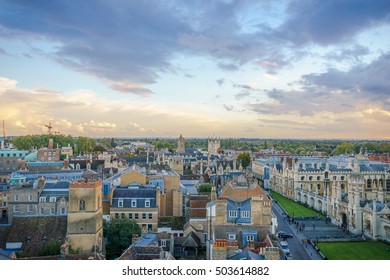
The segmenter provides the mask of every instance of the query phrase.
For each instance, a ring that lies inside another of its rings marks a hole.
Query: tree
[[[241,153],[237,156],[237,160],[240,161],[241,161],[241,163],[244,169],[245,168],[250,164],[250,154],[247,152],[243,152],[245,153]]]
[[[336,155],[345,154],[350,154],[354,152],[354,144],[353,144],[349,142],[344,142],[340,144],[336,147],[335,153]]]
[[[125,249],[127,249],[132,243],[132,238],[133,234],[141,235],[141,230],[137,223],[133,220],[123,219],[112,219],[109,223],[105,224],[104,232],[106,237],[107,237],[106,254],[107,259],[114,259],[119,257]]]
[[[199,187],[199,193],[203,193],[208,194],[211,192],[211,189],[213,185],[209,183],[202,183],[204,184],[200,184]]]

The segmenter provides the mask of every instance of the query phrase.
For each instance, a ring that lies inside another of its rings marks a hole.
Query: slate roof
[[[67,229],[67,216],[36,216],[32,217],[14,217],[6,242],[22,242],[23,244],[21,249],[26,256],[38,256],[44,245],[53,240],[59,240],[62,244],[65,240]]]
[[[220,196],[223,197],[230,198],[231,200],[240,201],[253,197],[259,197],[261,194],[263,197],[263,199],[266,203],[268,200],[268,198],[263,190],[258,185],[247,187],[232,186],[229,182],[225,187],[222,188],[222,191]]]
[[[149,260],[162,259],[163,257],[163,251],[161,247],[155,246],[135,246],[131,245],[119,258],[119,260]]]
[[[150,200],[150,207],[148,208],[155,208],[156,206],[156,190],[154,189],[131,188],[126,189],[122,188],[116,188],[113,193],[112,206],[113,207],[118,207],[118,201],[123,198],[123,208],[131,208],[131,203],[132,199],[136,199],[137,201],[137,208],[145,208],[145,200]]]
[[[235,254],[226,258],[229,260],[265,260],[265,256],[264,255],[260,255],[256,254],[251,251],[247,249],[241,252]]]

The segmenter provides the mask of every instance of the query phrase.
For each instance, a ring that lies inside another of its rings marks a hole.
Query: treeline
[[[42,135],[31,135],[19,136],[13,139],[12,143],[17,149],[22,150],[27,150],[38,149],[44,147],[48,147],[49,139],[53,139],[54,144],[54,148],[58,146],[59,147],[71,146],[75,154],[84,154],[88,149],[88,153],[92,152],[94,148],[97,144],[97,140],[90,138],[81,136],[77,137],[61,135],[44,134]]]

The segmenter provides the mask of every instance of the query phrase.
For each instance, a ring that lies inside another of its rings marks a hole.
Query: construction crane
[[[52,127],[50,122],[47,126],[46,124],[45,127],[49,128],[48,129],[49,134],[51,134],[51,131]]]

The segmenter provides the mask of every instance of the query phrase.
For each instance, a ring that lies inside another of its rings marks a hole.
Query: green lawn
[[[324,256],[326,256],[330,260],[390,260],[390,251],[386,251],[386,247],[390,249],[390,245],[381,242],[375,241],[369,241],[365,242],[328,242],[318,243],[317,246],[320,250]]]
[[[302,205],[297,203],[292,200],[285,197],[273,191],[270,191],[270,193],[275,200],[282,206],[289,216],[293,217],[300,216],[305,216],[309,217],[318,215],[318,213]]]

